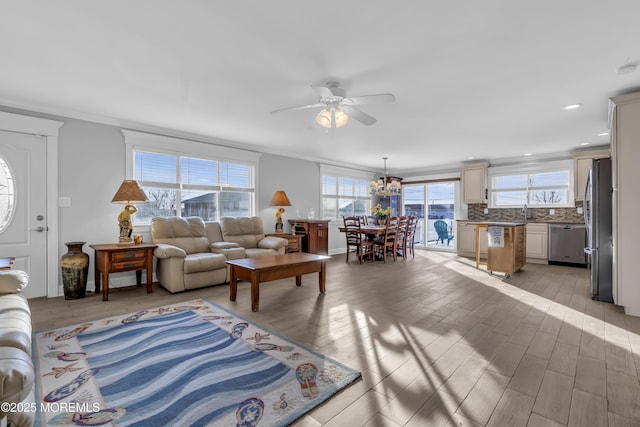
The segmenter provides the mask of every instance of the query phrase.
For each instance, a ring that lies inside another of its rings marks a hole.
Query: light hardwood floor
[[[81,300],[66,301],[62,298],[31,300],[34,330],[41,330],[196,298],[206,298],[362,371],[363,378],[298,421],[295,426],[560,426],[640,426],[640,318],[625,316],[617,306],[591,301],[588,289],[589,271],[580,268],[527,264],[522,271],[507,279],[475,269],[475,263],[454,254],[416,250],[415,259],[358,264],[357,260],[345,263],[344,255],[334,256],[328,266],[326,295],[318,295],[317,274],[303,276],[303,286],[297,289],[294,278],[261,284],[259,313],[250,312],[249,283],[239,282],[237,302],[230,303],[227,285],[173,295],[154,284],[154,293],[146,294],[144,287],[112,289],[108,303],[92,294]]]

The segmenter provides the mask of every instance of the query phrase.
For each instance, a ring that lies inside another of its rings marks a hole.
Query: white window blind
[[[206,220],[217,220],[224,216],[254,216],[257,166],[260,154],[254,152],[217,145],[215,141],[203,142],[127,130],[123,130],[127,147],[126,157],[128,169],[132,172],[128,176],[139,181],[151,203],[137,206],[136,225],[148,224],[153,216],[199,216]]]

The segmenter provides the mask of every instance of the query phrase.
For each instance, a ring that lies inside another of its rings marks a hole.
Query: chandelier
[[[384,165],[384,180],[380,179],[376,181],[371,181],[369,185],[371,194],[383,197],[386,197],[399,194],[401,189],[401,183],[397,180],[393,178],[390,182],[387,175],[387,168],[386,163],[388,159],[387,157],[383,157]]]

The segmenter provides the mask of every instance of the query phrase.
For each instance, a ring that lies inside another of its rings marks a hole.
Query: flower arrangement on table
[[[375,207],[371,208],[372,215],[379,221],[384,220],[394,212],[392,207],[388,207],[384,209],[381,206],[381,204],[377,204]]]

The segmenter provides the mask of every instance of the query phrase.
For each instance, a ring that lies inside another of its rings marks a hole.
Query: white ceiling
[[[197,0],[24,1],[0,0],[0,105],[27,109],[131,127],[169,130],[222,140],[263,151],[376,170],[382,169],[382,156],[388,156],[389,173],[420,171],[458,164],[472,156],[479,159],[519,158],[526,153],[538,154],[566,152],[588,142],[594,145],[607,144],[607,119],[608,97],[640,89],[640,71],[620,76],[616,70],[627,63],[640,64],[640,2],[636,0],[540,0],[536,1],[490,0],[460,2],[351,0],[312,2],[296,0],[244,1],[230,2]],[[395,103],[360,106],[379,121],[369,127],[352,120],[347,126],[328,133],[313,123],[316,110],[303,110],[271,115],[272,110],[317,102],[318,97],[309,85],[338,80],[351,96],[393,92]],[[565,112],[564,105],[582,103],[582,108]]]

